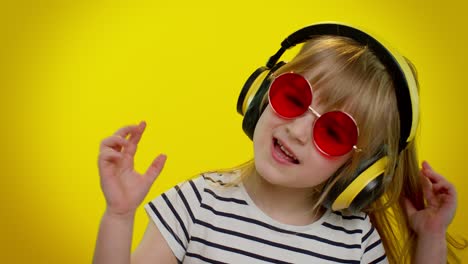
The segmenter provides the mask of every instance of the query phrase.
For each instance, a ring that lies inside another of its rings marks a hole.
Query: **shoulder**
[[[197,179],[204,182],[204,184],[208,185],[211,187],[218,187],[223,186],[227,187],[232,186],[237,186],[239,183],[240,176],[238,172],[234,171],[230,172],[212,172],[202,173]]]
[[[367,239],[371,236],[380,237],[377,231],[373,225],[368,214],[363,212],[357,212],[337,211],[333,211],[331,214],[334,221],[344,228],[350,232],[354,232],[360,235],[362,243],[365,243]]]
[[[335,233],[345,236],[349,239],[353,239],[357,243],[366,243],[369,237],[374,236],[379,237],[378,232],[371,223],[369,215],[363,212],[332,211],[331,211],[329,215],[324,219],[323,226],[330,230],[336,231]]]
[[[334,214],[338,216],[343,221],[350,225],[357,227],[359,227],[362,231],[363,240],[365,240],[365,237],[370,235],[370,232],[373,232],[375,229],[372,223],[368,214],[363,212],[334,212]]]
[[[199,187],[199,189],[201,200],[208,204],[210,204],[222,202],[235,201],[237,197],[241,197],[239,185],[241,180],[239,175],[235,172],[211,172],[201,174],[195,181],[195,185]]]
[[[238,175],[234,172],[209,172],[200,174],[190,179],[184,181],[176,185],[162,194],[161,197],[166,200],[181,200],[181,202],[194,206],[195,204],[200,205],[203,201],[205,196],[213,196],[214,193],[221,192],[226,192],[230,190],[230,187],[238,187],[237,178]]]
[[[356,213],[343,211],[335,211],[330,214],[329,220],[331,220],[329,224],[333,229],[340,230],[347,236],[353,234],[356,243],[360,244],[362,257],[361,261],[365,263],[387,263],[385,251],[382,241],[377,229],[373,225],[368,214],[361,212]]]
[[[372,224],[371,223],[367,214],[362,212],[358,212],[336,211],[331,211],[330,215],[324,225],[335,225],[343,228],[349,232],[346,233],[362,234],[366,232]]]

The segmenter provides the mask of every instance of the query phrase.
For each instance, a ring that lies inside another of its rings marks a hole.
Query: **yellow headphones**
[[[279,50],[268,60],[267,64],[254,71],[245,83],[240,93],[237,103],[237,111],[244,116],[242,125],[245,133],[252,139],[255,127],[265,107],[260,107],[263,98],[269,87],[270,82],[268,76],[286,63],[279,60],[284,52],[295,45],[305,42],[314,37],[325,35],[341,36],[350,38],[367,47],[374,53],[385,66],[392,78],[394,84],[400,120],[400,133],[399,152],[403,151],[409,142],[413,140],[418,125],[419,115],[419,104],[417,84],[416,79],[407,61],[397,52],[358,28],[338,22],[324,22],[311,25],[294,32],[283,41]],[[324,203],[325,206],[334,210],[348,209],[354,211],[358,211],[370,204],[383,193],[383,174],[387,166],[388,160],[386,148],[382,146],[380,150],[370,159],[362,162],[355,174],[334,185]]]

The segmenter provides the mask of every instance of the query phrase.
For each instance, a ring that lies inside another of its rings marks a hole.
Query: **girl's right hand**
[[[420,173],[422,184],[424,197],[427,203],[426,207],[418,211],[409,199],[405,198],[405,208],[411,228],[416,232],[419,237],[424,236],[434,237],[436,235],[445,240],[446,232],[449,225],[452,221],[454,217],[457,205],[457,193],[453,184],[448,181],[445,177],[433,170],[427,161],[423,161]]]
[[[127,126],[120,129],[113,135],[103,140],[100,145],[100,151],[98,159],[98,163],[101,187],[105,197],[107,206],[107,213],[119,215],[126,215],[133,214],[146,196],[152,184],[162,170],[166,160],[166,156],[161,154],[156,157],[143,176],[134,170],[134,158],[137,147],[146,125],[144,121],[137,125]],[[131,136],[126,140],[127,135]]]

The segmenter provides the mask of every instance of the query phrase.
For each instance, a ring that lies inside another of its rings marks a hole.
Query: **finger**
[[[159,175],[163,168],[167,159],[167,156],[163,154],[162,154],[155,158],[150,166],[147,170],[144,176],[144,177],[148,179],[148,183],[151,184],[152,184],[157,177]]]
[[[457,203],[456,198],[450,195],[446,194],[440,194],[438,198],[439,199],[441,203],[440,205],[441,209],[450,210],[454,211],[455,209],[456,211],[456,205]]]
[[[423,162],[423,170],[424,174],[433,184],[433,188],[435,192],[439,192],[441,190],[445,190],[450,193],[456,195],[456,191],[454,185],[449,182],[445,177],[438,173],[433,170],[427,162]]]
[[[438,183],[436,184],[432,184],[432,197],[427,198],[428,206],[442,210],[453,211],[456,206],[456,195],[455,188],[449,183]]]
[[[140,140],[146,126],[146,122],[142,121],[134,130],[132,130],[130,137],[128,141],[129,142],[128,146],[124,149],[124,153],[128,154],[129,156],[134,157],[135,154],[137,149],[137,146]]]
[[[114,135],[112,136],[111,136],[102,140],[100,148],[101,152],[107,149],[112,149],[119,152],[121,151],[122,147],[126,147],[128,143],[127,140],[119,136]]]
[[[448,224],[452,221],[456,211],[457,203],[456,197],[446,194],[439,194],[438,196],[439,204],[440,202],[438,209],[441,215],[445,215],[447,220],[447,224]]]
[[[422,171],[426,177],[427,176],[433,183],[440,181],[445,181],[445,178],[440,174],[434,171],[427,161],[424,161],[422,164]]]
[[[103,169],[104,169],[109,166],[113,166],[114,164],[118,164],[121,159],[122,161],[122,153],[113,151],[109,151],[102,153],[99,155],[98,162],[98,167],[100,171]],[[100,173],[101,178],[105,178],[106,175]]]
[[[413,214],[417,212],[417,210],[413,204],[408,198],[404,197],[403,198],[404,204],[404,208],[408,216],[412,216]]]
[[[123,168],[132,169],[134,165],[134,158],[138,143],[142,133],[146,125],[146,124],[143,120],[139,125],[133,128],[129,137],[127,147],[124,148],[122,152],[124,156],[121,166],[122,165]]]
[[[422,162],[422,166],[424,169],[428,169],[433,170],[431,165],[426,161],[425,160]]]
[[[451,184],[447,182],[438,182],[440,183],[433,184],[433,189],[435,194],[444,193],[450,195],[455,195],[455,187]]]
[[[420,174],[421,178],[424,197],[426,200],[428,204],[428,205],[433,206],[437,203],[436,202],[434,199],[433,187],[431,181],[421,173]]]
[[[121,128],[117,131],[114,134],[114,135],[119,136],[123,138],[124,138],[133,130],[139,126],[137,125],[129,125],[131,126],[126,126]]]
[[[99,159],[98,160],[100,165],[103,162],[115,162],[121,160],[123,155],[121,153],[113,151],[104,151],[99,155]]]

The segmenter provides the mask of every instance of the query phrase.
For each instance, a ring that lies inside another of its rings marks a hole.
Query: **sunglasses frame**
[[[339,112],[344,114],[348,116],[353,122],[356,128],[357,132],[357,137],[359,137],[359,128],[355,119],[348,113],[344,111],[340,110],[335,110],[329,111],[321,115],[316,110],[312,108],[313,96],[313,91],[312,86],[308,80],[302,75],[297,73],[291,72],[286,72],[274,77],[269,86],[268,93],[268,100],[271,107],[275,114],[284,119],[290,120],[295,119],[302,116],[310,110],[316,118],[315,119],[312,125],[312,136],[314,144],[320,152],[328,156],[333,157],[338,157],[343,156],[347,154],[353,150],[357,152],[361,152],[363,150],[354,144],[351,149],[345,153],[341,155],[332,155],[326,152],[320,148],[317,143],[314,136],[314,128],[317,121],[324,115],[328,113],[335,112]],[[297,116],[293,117],[286,117],[280,114],[274,107],[271,101],[271,97],[270,95],[272,86],[276,80],[280,77],[286,75],[288,75],[291,74],[301,77],[308,85],[311,95],[311,99],[310,103],[308,107],[304,112]]]

